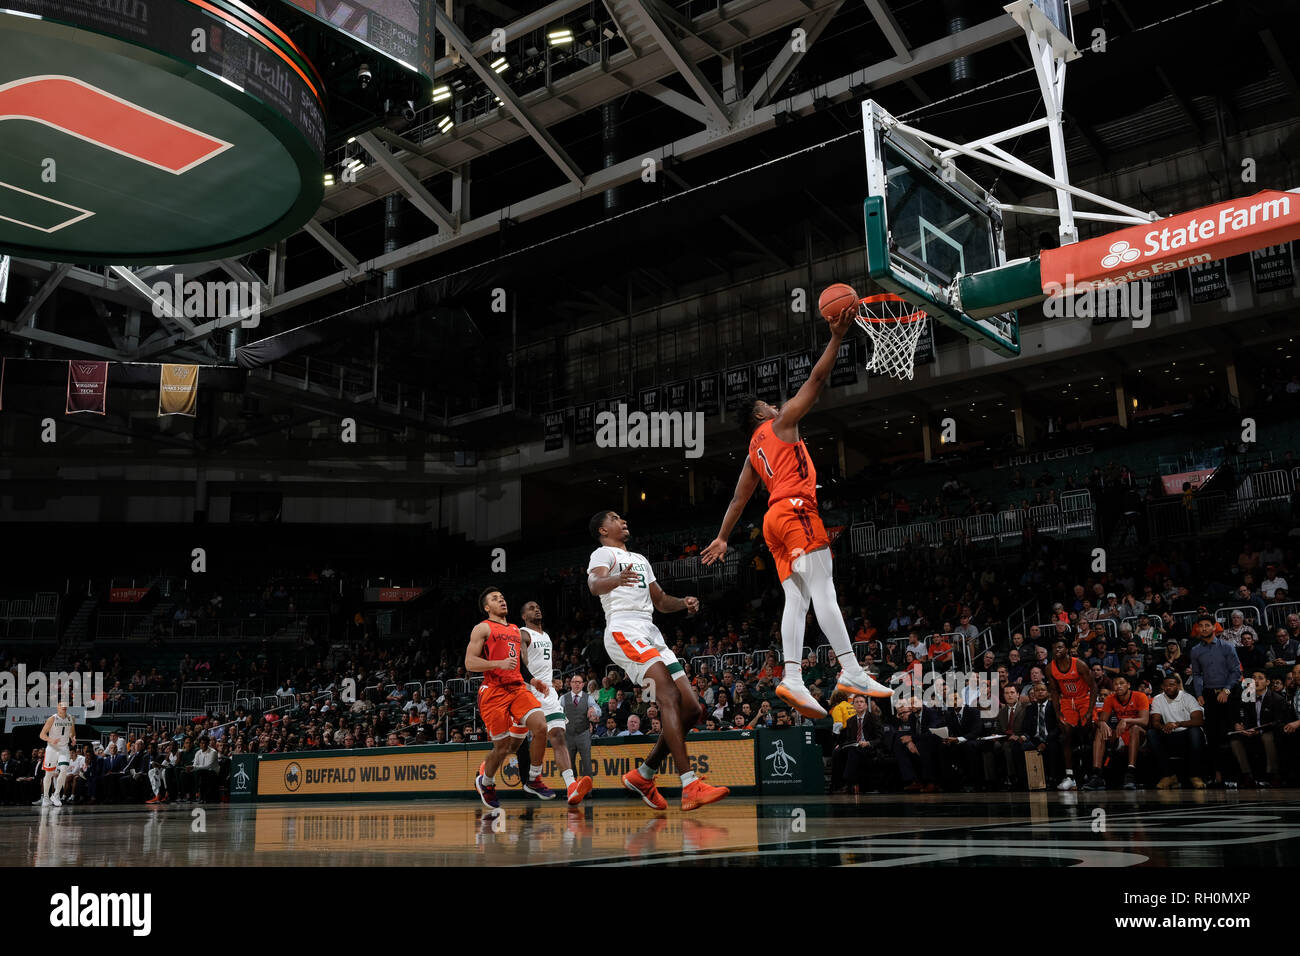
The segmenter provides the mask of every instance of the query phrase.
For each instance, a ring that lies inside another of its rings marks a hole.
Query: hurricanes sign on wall
[[[318,207],[323,191],[324,114],[319,76],[286,36],[280,39],[224,0],[168,0],[115,4],[86,0],[7,0],[0,14],[0,211],[0,250],[55,261],[149,265],[221,258],[259,248],[296,230]]]

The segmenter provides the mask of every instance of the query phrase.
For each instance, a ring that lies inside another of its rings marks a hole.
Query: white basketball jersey
[[[629,567],[640,575],[638,583],[620,586],[600,596],[602,605],[607,622],[614,615],[631,613],[643,615],[650,620],[654,609],[650,594],[650,585],[656,581],[649,561],[642,555],[611,546],[603,546],[593,551],[588,563],[588,572],[602,566],[616,576]]]
[[[548,634],[520,625],[519,630],[529,636],[530,644],[526,651],[525,664],[531,675],[554,686],[554,653],[552,641]]]
[[[60,749],[66,749],[69,745],[76,723],[70,718],[62,718],[55,714],[50,732],[50,745]]]

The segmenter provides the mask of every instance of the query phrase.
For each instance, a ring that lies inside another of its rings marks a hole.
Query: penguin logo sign
[[[772,762],[772,776],[777,777],[792,777],[791,766],[797,763],[796,759],[785,752],[783,742],[777,739],[774,743],[774,751],[768,755],[764,759]]]

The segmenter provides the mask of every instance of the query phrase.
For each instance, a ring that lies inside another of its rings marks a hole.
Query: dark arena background
[[[397,0],[369,3],[149,0],[117,6],[29,0],[0,13],[0,543],[0,862],[59,869],[49,892],[108,890],[160,868],[564,865],[905,867],[1114,867],[1091,916],[1263,925],[1268,908],[1239,897],[1249,870],[1300,864],[1300,320],[1294,245],[1300,230],[1297,7],[1278,0],[800,0]],[[570,722],[562,762],[547,743],[537,799],[525,736],[495,775],[497,810],[476,782],[494,744],[467,654],[485,588],[500,590],[510,626],[536,601]],[[621,518],[667,598],[653,615],[664,644],[622,644],[589,580],[593,512]],[[671,723],[625,661],[676,657],[689,769],[667,756],[656,777],[668,809],[656,811],[626,785]],[[852,657],[838,655],[830,604],[783,614],[793,581],[815,581],[765,515],[784,506],[833,554],[833,592]],[[755,395],[797,423],[806,501],[767,492],[771,468],[736,421]],[[75,727],[66,768],[43,771],[58,697]],[[859,701],[837,686],[861,669],[892,693]],[[718,545],[738,476],[758,489]],[[567,742],[592,791],[569,802]],[[817,719],[777,691],[794,674]],[[821,293],[837,282],[852,296],[822,317]],[[159,920],[171,876],[148,876]],[[684,810],[707,787],[728,787],[726,799]],[[1049,667],[1060,640],[1074,674]]]

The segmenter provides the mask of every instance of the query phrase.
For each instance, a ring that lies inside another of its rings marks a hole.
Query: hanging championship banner
[[[596,407],[594,403],[583,404],[575,407],[574,441],[576,446],[591,444],[595,441],[595,419]]]
[[[544,415],[544,451],[550,451],[557,450],[563,447],[564,441],[564,432],[565,414],[563,410],[547,412]]]
[[[1177,311],[1177,286],[1176,273],[1169,273],[1146,280],[1149,288],[1149,302],[1150,310],[1153,315]]]
[[[4,255],[0,257],[0,304],[5,304],[7,296],[7,288],[10,271],[10,256]]]
[[[639,410],[648,413],[654,412],[660,410],[661,406],[661,396],[659,386],[639,390]]]
[[[858,379],[858,367],[856,359],[856,353],[855,340],[846,338],[840,344],[830,378],[830,385],[834,387],[856,384]]]
[[[1227,297],[1229,293],[1228,276],[1225,259],[1220,259],[1207,263],[1188,266],[1192,303],[1204,303]]]
[[[785,356],[786,378],[786,397],[793,397],[807,380],[810,374],[813,363],[810,353],[806,351],[797,351],[789,353]]]
[[[917,342],[914,354],[914,365],[921,365],[930,364],[936,361],[934,331],[934,319],[927,319]]]
[[[685,412],[690,410],[690,383],[687,379],[669,383],[664,387],[666,406],[666,410],[670,412]]]
[[[194,417],[196,413],[197,383],[199,367],[195,365],[163,364],[160,371],[159,417],[176,414]]]
[[[695,382],[694,410],[703,413],[707,416],[719,415],[721,408],[721,377],[717,372],[696,377]]]
[[[781,368],[784,361],[778,357],[757,362],[754,366],[754,392],[760,400],[774,404],[781,402]]]
[[[1258,293],[1292,288],[1295,283],[1294,267],[1291,242],[1252,250],[1249,255],[1253,288]]]
[[[736,408],[737,403],[740,398],[751,393],[753,389],[752,369],[748,364],[728,369],[726,373],[725,390],[726,409],[730,411]]]
[[[71,360],[68,364],[68,374],[65,409],[65,414],[87,412],[102,415],[106,414],[106,399],[108,363],[103,361],[89,361]]]

